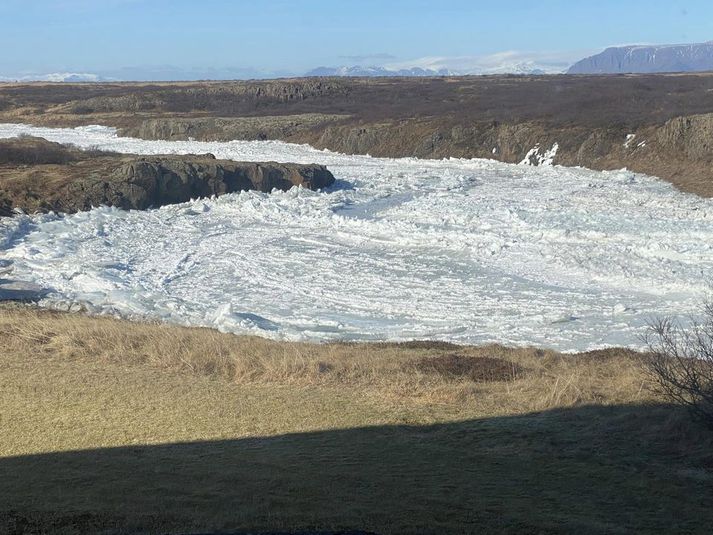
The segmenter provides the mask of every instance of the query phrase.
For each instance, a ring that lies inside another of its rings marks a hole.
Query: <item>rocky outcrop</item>
[[[655,142],[661,146],[684,154],[687,158],[698,159],[710,159],[713,154],[713,114],[678,117],[667,121],[664,126],[656,131]]]
[[[334,177],[324,166],[312,164],[246,163],[215,159],[209,155],[183,157],[151,157],[128,160],[105,177],[91,182],[93,193],[87,196],[92,205],[107,204],[124,208],[136,208],[141,209],[183,202],[196,198],[215,196],[239,191],[254,190],[271,193],[274,189],[285,191],[297,185],[310,189],[321,189],[334,183]]]
[[[239,162],[215,159],[213,155],[157,156],[144,157],[94,152],[86,152],[38,139],[25,139],[1,142],[4,147],[9,144],[22,145],[22,150],[14,152],[19,157],[0,165],[0,215],[11,215],[16,208],[26,212],[51,211],[71,213],[102,205],[108,205],[126,209],[143,209],[188,201],[192,199],[248,190],[270,192],[276,189],[285,191],[297,185],[310,189],[324,189],[335,181],[333,176],[323,165]]]
[[[278,139],[309,144],[315,147],[350,154],[368,154],[379,157],[462,158],[488,158],[510,163],[521,163],[536,146],[542,154],[557,144],[558,148],[551,163],[558,165],[579,166],[600,170],[627,168],[639,172],[655,175],[670,181],[682,190],[705,196],[713,196],[713,113],[672,118],[663,124],[632,128],[622,125],[591,127],[576,125],[551,125],[537,121],[514,122],[483,121],[466,124],[435,118],[431,118],[355,123],[349,120],[331,122],[292,131],[289,135],[272,134]],[[192,130],[198,139],[215,140],[240,139],[256,139],[253,131],[246,130],[244,138],[233,126],[237,120],[231,119],[224,122],[202,120],[200,124],[212,127],[198,134],[198,130]],[[147,139],[174,139],[177,134],[169,134],[178,122],[174,119],[153,119],[149,126],[136,128],[134,132]],[[260,125],[260,118],[250,118],[250,124]],[[535,158],[531,163],[536,164],[540,161]]]
[[[159,111],[182,113],[199,110],[228,115],[237,115],[254,108],[275,106],[282,107],[316,99],[344,98],[350,93],[350,86],[335,79],[291,79],[233,82],[168,84],[164,83],[131,85],[127,84],[108,84],[91,88],[89,93],[82,89],[78,91],[68,84],[61,89],[69,96],[66,102],[53,107],[53,113],[93,114],[98,113],[137,113]],[[54,102],[58,101],[59,91],[55,91]],[[28,95],[20,95],[21,101]],[[32,97],[27,99],[32,103]]]
[[[196,139],[204,141],[247,140],[283,140],[297,137],[313,129],[348,118],[349,116],[316,114],[257,117],[231,117],[171,118],[149,119],[128,127],[120,128],[120,135],[145,139],[178,140]]]

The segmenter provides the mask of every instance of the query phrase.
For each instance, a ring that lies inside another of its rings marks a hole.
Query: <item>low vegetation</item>
[[[83,359],[123,365],[145,365],[157,369],[186,373],[241,385],[247,384],[350,387],[382,399],[468,404],[485,414],[516,414],[584,403],[633,403],[652,399],[645,388],[647,379],[640,369],[635,354],[618,349],[568,356],[541,349],[494,346],[466,347],[440,342],[355,344],[351,343],[315,344],[278,342],[256,337],[227,335],[211,329],[174,327],[170,325],[146,323],[128,323],[110,318],[38,311],[14,307],[0,316],[0,332],[4,333],[2,345],[15,354],[68,359]]]
[[[32,137],[25,137],[21,139],[0,140],[0,165],[26,165],[49,164],[64,164],[77,160],[76,155],[66,146],[41,139]]]
[[[707,532],[713,518],[706,496],[713,494],[713,436],[676,407],[664,404],[635,353],[615,349],[569,356],[530,348],[464,347],[441,342],[313,345],[233,336],[210,330],[124,321],[5,305],[0,308],[0,423],[0,533],[188,533],[328,529],[361,529],[378,533],[471,533],[475,532],[602,533]]]
[[[0,165],[16,166],[23,165],[46,165],[50,164],[63,165],[81,160],[88,160],[92,158],[103,156],[115,156],[114,153],[92,150],[81,150],[75,147],[54,142],[31,136],[22,136],[18,138],[0,139]]]
[[[713,303],[708,303],[704,310],[704,321],[695,323],[686,329],[671,318],[664,318],[653,324],[647,340],[649,348],[645,362],[660,392],[670,400],[689,409],[692,414],[713,429]]]

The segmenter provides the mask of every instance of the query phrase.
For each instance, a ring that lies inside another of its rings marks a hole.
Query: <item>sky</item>
[[[713,41],[713,3],[709,0],[540,0],[536,1],[502,0],[487,1],[469,0],[43,0],[0,0],[0,76],[60,72],[98,73],[119,78],[201,78],[278,76],[300,74],[319,66],[372,65],[399,67],[422,65],[466,65],[470,63],[522,60],[566,65],[611,45],[640,43],[655,44]]]

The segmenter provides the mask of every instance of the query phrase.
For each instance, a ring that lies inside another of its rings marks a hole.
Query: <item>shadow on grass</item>
[[[662,406],[590,406],[512,417],[501,417],[426,426],[388,426],[325,431],[271,437],[63,452],[0,459],[0,529],[10,533],[75,532],[137,533],[247,532],[359,529],[382,533],[462,533],[485,532],[589,533],[666,532],[708,533],[713,522],[713,440],[710,434],[678,417],[674,408]]]
[[[50,291],[37,285],[20,281],[12,281],[0,278],[0,301],[33,302],[39,301],[50,293]]]

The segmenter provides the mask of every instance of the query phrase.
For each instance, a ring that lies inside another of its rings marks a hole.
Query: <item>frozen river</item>
[[[530,344],[578,351],[610,345],[638,346],[647,322],[659,315],[696,313],[713,274],[713,202],[678,192],[664,181],[626,171],[600,172],[562,167],[513,165],[484,160],[447,160],[389,159],[344,155],[278,142],[167,142],[120,138],[109,128],[52,129],[0,124],[0,138],[26,133],[80,146],[143,154],[210,152],[223,159],[327,164],[339,182],[323,193],[297,189],[269,194],[247,192],[144,211],[124,211],[104,207],[73,215],[18,216],[0,221],[0,261],[11,268],[11,278],[38,284],[49,292],[41,303],[49,308],[79,303],[92,312],[151,318],[291,340],[387,340],[432,338],[464,343]]]

